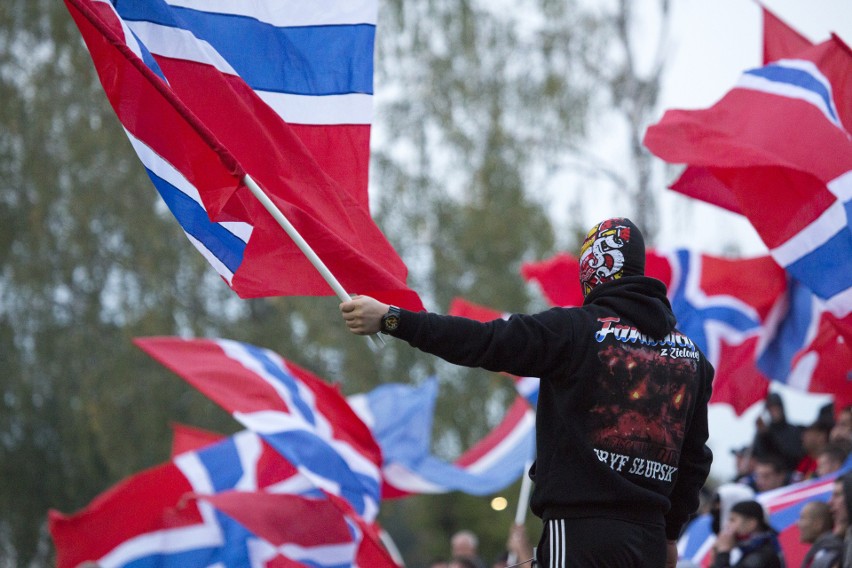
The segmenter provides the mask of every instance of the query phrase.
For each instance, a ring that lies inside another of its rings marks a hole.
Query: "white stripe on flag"
[[[842,127],[837,118],[836,109],[828,108],[824,99],[816,92],[790,83],[770,80],[764,77],[748,73],[744,73],[740,78],[735,87],[753,90],[804,101],[816,107],[831,123],[840,128]],[[808,73],[812,78],[825,86],[828,93],[831,93],[831,88],[827,81],[816,66],[812,62],[787,60],[782,67],[794,68]],[[776,61],[776,65],[782,63]]]
[[[332,566],[349,565],[355,556],[357,549],[357,545],[353,542],[334,545],[324,545],[312,547],[305,547],[294,544],[286,544],[278,548],[279,553],[286,558],[301,562],[308,562],[320,566]]]
[[[236,70],[207,42],[198,38],[188,30],[161,25],[146,21],[132,21],[128,23],[132,30],[141,40],[152,54],[176,59],[180,59],[210,65],[225,74],[237,76]]]
[[[372,124],[373,106],[372,95],[357,93],[339,95],[311,96],[273,92],[257,90],[256,94],[284,120],[289,123],[296,124],[328,125],[349,124]]]
[[[824,244],[841,230],[848,230],[849,226],[844,206],[841,201],[834,201],[818,218],[788,240],[779,246],[770,250],[771,256],[783,267],[787,267]]]
[[[526,439],[534,428],[535,422],[535,413],[531,410],[527,410],[519,422],[503,440],[475,462],[465,467],[466,470],[472,473],[480,474],[495,466],[502,466],[500,460]]]
[[[358,24],[365,23],[375,25],[377,18],[377,0],[315,0],[308,2],[297,0],[256,0],[249,2],[233,2],[233,0],[166,0],[171,6],[188,8],[206,12],[246,16],[279,27]]]

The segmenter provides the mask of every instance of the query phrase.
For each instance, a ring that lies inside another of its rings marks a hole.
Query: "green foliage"
[[[181,422],[230,434],[238,427],[230,417],[133,346],[133,337],[160,335],[225,337],[265,346],[340,386],[346,394],[368,391],[383,382],[417,382],[434,373],[442,379],[434,428],[434,453],[452,460],[498,423],[515,394],[508,379],[482,371],[456,368],[393,341],[378,355],[341,325],[335,298],[279,298],[239,301],[196,253],[159,200],[107,102],[81,39],[64,5],[51,0],[5,0],[0,9],[0,267],[0,566],[51,566],[51,551],[44,528],[48,509],[74,512],[119,479],[168,459],[171,422]],[[508,311],[526,311],[543,305],[518,276],[521,264],[576,245],[579,228],[555,230],[542,188],[567,147],[582,139],[596,86],[586,68],[605,50],[604,19],[587,15],[571,0],[528,0],[508,13],[490,5],[462,0],[388,1],[380,6],[376,81],[377,99],[371,186],[377,221],[411,269],[410,282],[432,310],[445,311],[456,296]],[[412,567],[448,553],[450,533],[466,527],[479,533],[488,560],[502,549],[514,511],[493,512],[484,497],[422,496],[384,504],[381,518]],[[518,485],[503,493],[512,503]]]

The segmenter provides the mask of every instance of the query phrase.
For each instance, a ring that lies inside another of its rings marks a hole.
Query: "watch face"
[[[384,329],[388,331],[393,331],[398,327],[399,323],[399,316],[392,314],[386,315],[383,319],[382,324]]]

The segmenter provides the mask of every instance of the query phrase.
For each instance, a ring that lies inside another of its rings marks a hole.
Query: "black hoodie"
[[[594,287],[581,308],[556,308],[534,315],[515,314],[508,319],[483,323],[463,318],[403,310],[395,336],[455,364],[542,378],[537,409],[537,460],[530,473],[536,483],[531,502],[533,513],[546,520],[553,518],[608,517],[647,523],[665,524],[667,537],[674,540],[698,506],[698,493],[709,472],[712,456],[707,446],[707,405],[711,392],[713,369],[693,342],[675,329],[676,321],[661,281],[641,276],[630,276]]]

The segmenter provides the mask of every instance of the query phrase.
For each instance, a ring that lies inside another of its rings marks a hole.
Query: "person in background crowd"
[[[833,520],[831,510],[827,503],[820,501],[812,501],[805,504],[801,511],[797,524],[800,534],[800,541],[812,545],[803,560],[800,568],[839,568],[842,557],[842,541],[837,535],[833,534]]]
[[[831,443],[835,443],[845,448],[848,454],[852,449],[852,404],[840,410],[837,416],[835,424],[830,433],[829,439]]]
[[[454,559],[466,559],[470,560],[475,568],[486,568],[483,560],[479,557],[478,546],[478,538],[472,531],[466,530],[462,530],[455,533],[451,538],[451,557]]]
[[[753,489],[746,485],[738,483],[726,483],[718,487],[711,502],[710,508],[711,522],[711,528],[716,535],[720,534],[729,518],[732,507],[737,503],[754,499],[755,493]]]
[[[792,481],[800,481],[812,478],[816,476],[818,461],[818,457],[824,449],[828,446],[829,440],[829,434],[833,425],[830,423],[818,419],[813,423],[802,430],[802,447],[805,453],[804,457],[800,461],[793,473]]]
[[[730,450],[735,457],[736,473],[733,482],[749,486],[753,491],[756,487],[755,483],[754,468],[756,463],[751,446],[745,446],[741,448]]]
[[[755,480],[756,490],[760,493],[785,486],[790,482],[790,471],[786,469],[785,464],[780,458],[773,456],[766,456],[758,459],[755,468]]]
[[[776,531],[770,526],[766,519],[766,514],[762,506],[753,500],[739,502],[733,506],[726,525],[718,536],[714,545],[714,558],[710,568],[726,568],[730,567],[749,568],[784,568],[784,561]]]
[[[817,457],[817,465],[816,476],[822,476],[839,471],[848,458],[848,452],[841,445],[833,443],[829,443]]]
[[[753,452],[757,460],[772,456],[777,456],[781,458],[787,470],[791,471],[795,469],[804,454],[801,442],[801,428],[787,422],[783,401],[779,394],[773,392],[768,394],[765,403],[766,412],[769,417],[759,416],[756,422],[756,432],[753,444]]]
[[[472,559],[467,557],[455,557],[457,558],[452,558],[448,564],[448,568],[480,568],[478,564]]]
[[[835,480],[829,504],[833,516],[834,524],[834,534],[839,536],[843,541],[843,568],[852,568],[852,527],[849,520],[852,519],[852,472],[848,472]]]

